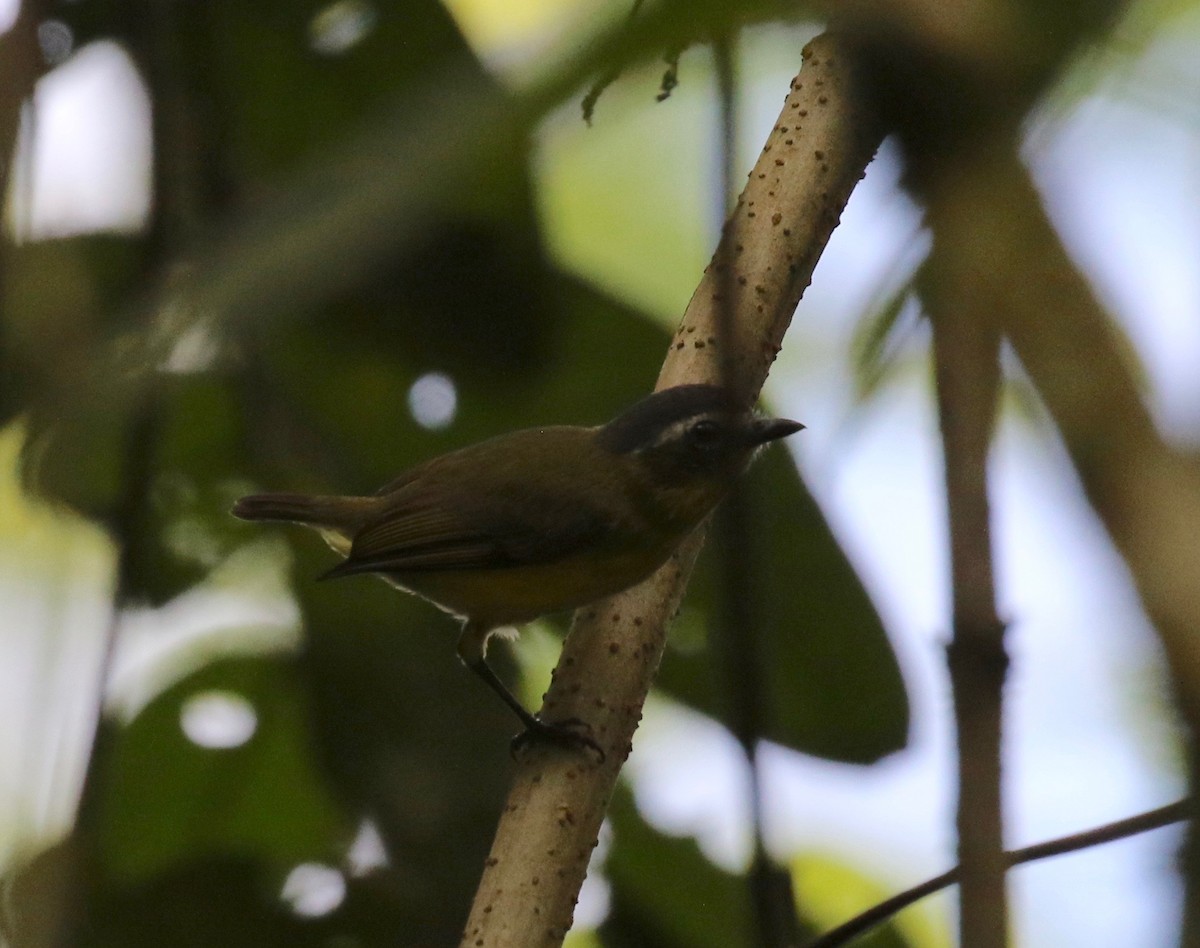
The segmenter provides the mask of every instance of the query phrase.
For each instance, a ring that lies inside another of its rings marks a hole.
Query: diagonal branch
[[[628,754],[647,691],[663,653],[667,625],[678,606],[703,536],[699,530],[660,571],[639,586],[577,613],[546,697],[544,711],[554,717],[586,719],[608,755],[603,763],[535,747],[520,763],[466,927],[463,947],[549,948],[560,944],[571,924],[573,909],[619,770]],[[739,393],[751,399],[762,385],[802,292],[850,194],[878,145],[880,135],[874,115],[865,113],[850,59],[834,36],[822,36],[805,47],[803,67],[723,233],[718,248],[686,310],[657,383],[659,389],[683,383],[720,380],[724,352]],[[726,338],[718,332],[719,311],[726,306],[734,317]]]

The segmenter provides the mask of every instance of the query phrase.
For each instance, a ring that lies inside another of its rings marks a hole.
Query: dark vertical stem
[[[17,145],[23,114],[43,68],[43,63],[37,36],[37,27],[42,15],[43,2],[36,0],[21,0],[17,16],[8,31],[0,36],[0,203],[7,199],[12,181],[12,170],[17,161]],[[0,305],[7,305],[6,295],[7,279],[12,243],[6,236],[0,236]],[[0,372],[8,373],[12,356],[8,349],[6,334],[7,320],[0,320]],[[0,417],[6,418],[18,406],[9,402],[11,394],[0,389]]]
[[[113,608],[96,673],[96,704],[89,758],[81,789],[76,819],[76,833],[83,846],[83,856],[94,860],[95,831],[99,820],[100,802],[100,778],[105,770],[108,743],[104,738],[104,706],[116,652],[121,610],[133,597],[133,577],[138,564],[146,563],[148,535],[148,494],[159,436],[160,420],[152,399],[148,398],[135,407],[122,451],[121,490],[110,524],[118,549]],[[83,881],[88,882],[90,872]]]
[[[34,90],[36,82],[44,67],[37,35],[37,28],[43,14],[44,3],[39,0],[21,0],[17,16],[10,28],[0,36],[0,198],[7,197],[15,154],[15,147],[20,127],[23,108]]]
[[[766,850],[764,828],[764,805],[760,771],[756,751],[766,727],[764,665],[761,644],[764,619],[761,608],[763,564],[762,549],[747,526],[759,520],[753,505],[753,495],[745,489],[735,489],[718,510],[714,525],[714,549],[717,554],[720,610],[712,620],[712,646],[714,666],[719,669],[727,702],[726,721],[746,754],[753,834],[753,857],[747,881],[757,934],[757,943],[765,948],[776,948],[799,944],[800,926],[790,872],[774,863]]]
[[[995,422],[999,382],[999,333],[994,326],[951,294],[948,302],[938,294],[927,300],[933,323],[933,346],[947,498],[953,605],[953,638],[947,652],[957,730],[959,791],[957,816],[960,880],[960,944],[965,948],[1005,948],[1008,936],[1001,788],[1002,700],[1007,664],[1002,625],[996,614],[987,472],[988,453]]]
[[[772,862],[765,847],[763,794],[756,750],[765,728],[762,697],[765,692],[759,644],[763,621],[760,606],[761,550],[752,532],[753,512],[747,491],[737,487],[723,503],[715,522],[722,610],[713,620],[714,652],[723,675],[730,702],[728,722],[746,755],[754,842],[753,862],[747,879],[759,946],[775,948],[799,943],[799,924],[790,874]],[[726,215],[736,194],[737,86],[734,37],[720,36],[713,43],[720,115],[721,200]],[[736,374],[731,345],[735,291],[732,265],[718,271],[717,337],[721,382],[731,390]]]
[[[158,463],[157,456],[163,417],[162,391],[156,367],[151,367],[144,385],[134,398],[122,450],[121,488],[108,523],[118,548],[113,611],[97,673],[96,714],[91,749],[80,797],[76,823],[76,863],[72,899],[60,928],[62,946],[77,945],[86,921],[88,899],[100,880],[98,831],[102,816],[102,780],[111,746],[104,722],[103,711],[117,644],[121,612],[139,596],[139,571],[149,568],[154,553],[149,498]],[[171,0],[143,0],[129,9],[126,24],[131,53],[143,71],[150,89],[153,152],[152,211],[143,260],[143,274],[150,283],[165,283],[199,230],[205,196],[196,137],[197,121],[181,70],[178,22],[179,5]]]

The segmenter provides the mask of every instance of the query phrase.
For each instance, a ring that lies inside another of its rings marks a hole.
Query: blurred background
[[[457,940],[510,775],[508,714],[457,663],[452,620],[375,582],[312,583],[332,558],[313,536],[240,524],[226,515],[233,498],[256,488],[367,493],[420,459],[523,424],[599,423],[652,387],[668,339],[715,245],[722,214],[719,106],[711,52],[680,13],[617,70],[593,42],[620,32],[631,5],[600,0],[390,0],[33,3],[0,0],[0,132],[9,127],[0,332],[0,824],[4,936],[12,945],[427,945]],[[752,473],[762,569],[765,720],[757,755],[759,808],[745,749],[722,723],[738,690],[708,649],[720,598],[714,563],[702,564],[676,628],[576,917],[572,945],[751,945],[745,882],[759,810],[767,850],[791,872],[803,920],[815,931],[953,864],[954,743],[943,652],[950,628],[945,516],[927,326],[912,284],[930,246],[918,207],[902,189],[900,150],[888,139],[852,198],[799,309],[764,394],[772,409],[809,426]],[[1005,356],[1008,379],[992,463],[1000,614],[1011,623],[1005,771],[1010,846],[1027,845],[1164,804],[1185,793],[1179,738],[1159,649],[1130,582],[1018,364]],[[1024,156],[1066,246],[1122,331],[1158,425],[1179,446],[1200,443],[1200,6],[1188,0],[1141,0],[1071,55],[1024,120]],[[1018,945],[1172,945],[1178,924],[1177,830],[1164,831],[1016,870],[1010,877]],[[728,3],[738,73],[736,181],[752,166],[819,20],[813,7]],[[534,624],[507,654],[526,701],[536,704],[557,654],[562,619]],[[912,908],[870,944],[951,945],[951,894]],[[593,80],[611,72],[587,124],[580,105]],[[1031,36],[1048,26],[1024,10]],[[668,69],[679,83],[658,102]]]

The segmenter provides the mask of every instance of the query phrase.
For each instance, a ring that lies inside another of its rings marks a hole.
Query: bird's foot
[[[558,722],[548,722],[531,715],[526,722],[526,729],[513,738],[510,745],[510,752],[514,758],[531,744],[538,742],[546,742],[572,749],[585,749],[595,754],[599,764],[604,762],[606,754],[599,744],[591,735],[591,728],[587,723],[575,717]]]

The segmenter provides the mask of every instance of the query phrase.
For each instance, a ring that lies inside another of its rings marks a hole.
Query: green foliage
[[[113,737],[105,782],[101,846],[106,868],[117,886],[137,885],[192,860],[221,856],[256,861],[280,873],[298,862],[336,859],[345,848],[350,828],[319,780],[310,742],[305,693],[294,662],[260,658],[218,661],[162,693]],[[200,746],[186,736],[181,721],[191,699],[208,695],[241,702],[255,717],[254,733],[240,746],[216,749]]]
[[[610,915],[597,931],[604,948],[745,948],[762,943],[755,938],[748,876],[721,869],[704,856],[693,839],[669,837],[647,824],[637,810],[629,792],[616,794],[609,809],[613,837],[612,850],[603,867],[612,890]],[[827,856],[807,855],[795,859],[785,871],[790,872],[804,939],[812,938],[890,894],[879,881],[841,860]],[[855,940],[860,948],[935,948],[946,940],[927,919],[909,916],[901,923],[890,922]]]
[[[629,793],[618,793],[610,804],[609,814],[614,838],[612,851],[605,863],[605,875],[612,885],[612,910],[600,933],[604,948],[747,948],[754,944],[750,896],[744,878],[717,867],[702,854],[694,840],[667,837],[646,824],[638,814]]]
[[[798,899],[807,915],[820,930],[829,930],[889,897],[900,887],[887,885],[840,859],[825,854],[807,853],[791,859],[790,869],[795,883]],[[853,942],[856,948],[948,948],[950,938],[944,927],[936,924],[930,919],[927,905],[904,912],[894,920],[873,929]]]
[[[861,582],[800,479],[789,454],[770,450],[747,475],[741,491],[749,511],[744,527],[762,572],[756,583],[755,621],[736,616],[728,645],[700,651],[693,646],[669,654],[660,672],[659,685],[689,704],[720,720],[727,720],[739,700],[738,687],[756,687],[755,703],[761,710],[752,735],[828,759],[867,764],[905,746],[909,721],[904,683],[879,618]],[[719,547],[708,550],[689,592],[689,604],[711,614],[719,602],[719,571],[723,551]],[[739,659],[751,666],[738,668]]]
[[[114,37],[124,42],[149,84],[159,116],[181,121],[198,140],[191,180],[157,179],[173,206],[195,202],[203,220],[191,231],[157,213],[143,236],[87,236],[3,249],[0,403],[4,419],[28,415],[27,480],[33,489],[106,525],[120,549],[120,606],[173,603],[262,530],[228,517],[230,500],[252,488],[368,492],[426,457],[525,424],[602,422],[651,388],[669,337],[651,318],[548,262],[532,189],[530,143],[517,103],[476,62],[440,3],[377,2],[362,41],[334,54],[313,48],[319,10],[287,1],[153,5],[162,17],[141,17],[124,5],[87,0],[62,11],[81,40]],[[74,835],[10,877],[17,888],[50,875],[82,890],[88,916],[76,945],[446,944],[457,936],[506,786],[511,718],[453,658],[453,621],[375,581],[312,582],[333,560],[312,535],[296,536],[295,592],[305,627],[301,653],[216,661],[158,695],[128,724],[102,727],[92,768],[99,804],[85,809]],[[756,500],[749,527],[762,544],[764,613],[758,630],[765,714],[759,736],[832,759],[868,762],[903,746],[909,717],[902,680],[876,611],[784,450],[772,450],[747,485]],[[747,937],[745,879],[712,868],[690,843],[662,839],[633,818],[621,802],[610,868],[619,898],[607,936],[627,944],[738,945]],[[368,816],[387,845],[388,865],[364,878],[348,878],[346,901],[323,919],[298,919],[278,898],[284,876],[299,861],[341,864],[352,832]],[[258,730],[241,747],[199,748],[179,728],[188,697],[214,691],[239,695],[255,709]],[[675,650],[664,661],[662,687],[704,713],[725,720],[735,682],[715,678],[710,655]],[[459,404],[449,428],[422,428],[407,404],[415,381],[434,371],[452,379]],[[721,608],[713,565],[700,571],[688,598],[689,623],[711,620]],[[658,28],[778,14],[772,5],[728,12],[709,3],[700,21],[668,5]],[[14,943],[40,943],[23,921]],[[55,906],[44,890],[29,904]]]

